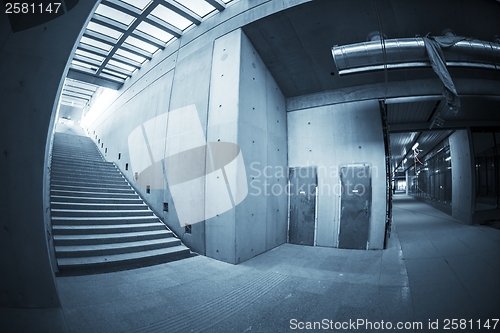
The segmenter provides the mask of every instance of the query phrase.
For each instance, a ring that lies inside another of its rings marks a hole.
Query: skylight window
[[[127,79],[128,77],[128,76],[111,70],[104,68],[102,72],[111,75],[124,79]]]
[[[135,46],[144,50],[148,52],[153,53],[157,51],[159,49],[152,45],[142,41],[134,37],[130,36],[125,40],[125,43]]]
[[[82,67],[86,69],[89,69],[95,71],[97,69],[96,67],[89,64],[84,63],[73,59],[72,61],[72,65],[79,66],[77,67]]]
[[[104,35],[108,36],[117,40],[122,36],[122,33],[118,31],[101,25],[93,22],[89,22],[87,29],[95,31]]]
[[[125,13],[104,5],[100,4],[95,13],[109,18],[126,25],[129,26],[135,19],[134,17],[129,15]]]
[[[200,16],[203,17],[216,9],[204,0],[178,0],[177,2],[181,3],[181,4]]]
[[[118,49],[115,53],[129,59],[133,60],[142,64],[146,59],[147,58],[142,57],[124,50],[122,49]]]
[[[111,45],[103,43],[87,37],[83,36],[81,40],[81,43],[87,44],[104,50],[108,52],[111,50]]]
[[[115,89],[119,89],[126,80],[148,60],[165,48],[166,44],[182,36],[184,32],[200,24],[208,16],[225,8],[222,2],[217,3],[207,0],[102,0],[87,26],[73,57],[70,70],[71,75],[85,82],[90,82],[95,85]],[[222,0],[225,4],[234,0]]]
[[[114,66],[122,68],[128,71],[133,72],[135,71],[135,67],[124,64],[120,62],[114,60],[110,60],[109,63],[110,65],[114,65]]]
[[[144,10],[151,2],[151,0],[120,0],[135,7],[139,9]]]
[[[154,16],[166,22],[167,22],[180,29],[183,30],[190,26],[192,22],[178,14],[167,8],[161,5],[159,5],[150,13]]]
[[[105,58],[92,53],[84,51],[84,50],[77,49],[75,52],[75,54],[79,55],[96,60],[102,62],[104,59]]]
[[[150,24],[145,22],[142,22],[138,25],[137,29],[147,34],[163,41],[166,43],[167,42],[174,37],[169,33],[154,26]]]

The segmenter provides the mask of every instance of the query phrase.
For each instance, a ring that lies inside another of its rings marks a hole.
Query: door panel
[[[303,245],[314,245],[315,227],[315,216],[316,194],[317,180],[316,167],[297,167],[289,169],[289,173],[290,187],[289,191],[290,197],[290,214],[289,237],[289,243]]]
[[[341,212],[339,234],[339,248],[352,249],[367,249],[369,232],[372,197],[370,166],[363,164],[355,164],[340,167],[340,178],[342,187],[341,202]]]

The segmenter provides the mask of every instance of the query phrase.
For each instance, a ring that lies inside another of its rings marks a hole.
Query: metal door
[[[353,165],[341,166],[340,171],[340,179],[342,188],[341,199],[341,205],[339,235],[338,247],[348,249],[367,249],[370,223],[370,217],[372,200],[372,196],[370,166],[365,164],[351,164]]]
[[[317,178],[316,167],[297,167],[289,169],[289,198],[290,202],[289,215],[289,243],[303,245],[314,245],[315,235],[315,216],[316,198]]]

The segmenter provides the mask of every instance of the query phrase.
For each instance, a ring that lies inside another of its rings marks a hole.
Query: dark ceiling
[[[263,18],[244,27],[244,31],[251,41],[277,82],[286,98],[363,84],[384,82],[384,72],[346,76],[331,75],[336,70],[331,51],[332,46],[365,42],[370,32],[379,30],[378,15],[383,33],[389,38],[401,38],[427,34],[440,35],[445,28],[451,29],[458,35],[492,42],[495,34],[500,34],[500,3],[484,0],[375,0],[315,0]],[[388,81],[397,81],[437,77],[430,68],[429,69],[389,71]],[[500,73],[481,70],[456,70],[450,70],[453,77],[468,77],[472,75],[476,78],[500,79]]]
[[[331,51],[332,46],[366,42],[369,32],[381,30],[387,38],[404,38],[427,34],[440,35],[444,29],[451,29],[458,35],[492,42],[495,35],[500,35],[500,2],[490,0],[315,0],[263,18],[248,25],[243,29],[287,98],[320,92],[385,82],[385,75],[383,71],[341,76],[337,75]],[[387,104],[388,120],[391,131],[392,170],[402,161],[417,139],[424,154],[452,133],[456,129],[466,126],[482,125],[488,121],[500,122],[500,98],[461,98],[462,106],[457,116],[451,112],[444,101],[434,97],[428,100]],[[436,74],[429,68],[388,71],[387,82],[393,82],[437,78]],[[500,80],[500,71],[451,68],[450,73],[453,78]],[[444,128],[429,129],[432,117],[438,113],[445,122]]]

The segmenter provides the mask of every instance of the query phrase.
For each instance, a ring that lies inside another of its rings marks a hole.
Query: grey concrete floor
[[[232,265],[201,256],[155,266],[105,274],[56,278],[63,310],[0,310],[2,321],[17,324],[14,331],[37,332],[285,332],[300,331],[300,323],[321,322],[333,332],[362,332],[381,331],[390,324],[394,331],[409,332],[443,331],[447,319],[466,320],[464,332],[500,331],[500,322],[495,330],[477,329],[477,324],[500,317],[500,230],[484,226],[467,226],[459,223],[451,217],[429,206],[403,195],[396,195],[394,199],[394,228],[386,250],[368,251],[299,246],[285,244],[239,265]],[[411,326],[423,324],[409,329],[397,329],[398,322]],[[429,330],[429,321],[435,325],[437,319],[439,330]],[[356,329],[350,323],[358,320],[360,325]]]

